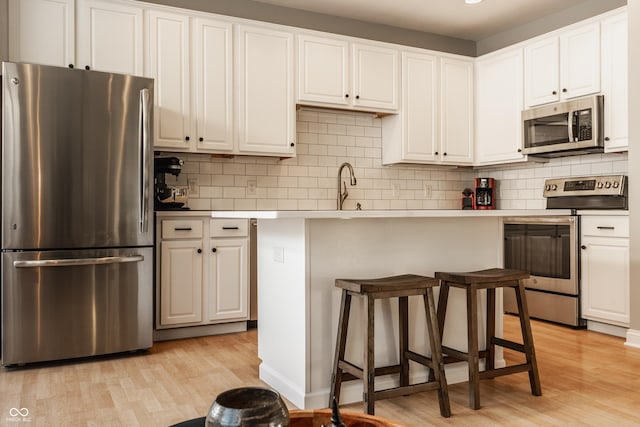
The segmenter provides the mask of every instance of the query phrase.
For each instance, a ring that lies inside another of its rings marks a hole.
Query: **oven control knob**
[[[598,182],[597,184],[597,188],[601,189],[602,187],[603,189],[603,184],[602,182]]]
[[[612,188],[617,188],[619,187],[619,183],[618,181],[614,181],[612,185],[614,187]]]
[[[546,186],[545,184],[545,189],[546,191],[550,191],[551,186],[548,184]]]
[[[558,189],[556,188],[558,188],[556,184],[551,184],[551,190],[554,191]]]
[[[605,184],[605,188],[607,188],[607,189],[611,187],[611,182],[607,181]]]

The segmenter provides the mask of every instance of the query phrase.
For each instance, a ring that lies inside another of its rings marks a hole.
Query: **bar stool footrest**
[[[492,342],[493,344],[516,351],[523,353],[526,353],[525,346],[522,344],[507,340],[497,337],[493,337]]]
[[[527,372],[532,370],[532,366],[529,362],[524,364],[514,365],[496,369],[483,371],[479,372],[479,377],[482,379],[489,379],[501,376],[508,375],[521,372]]]
[[[407,395],[420,392],[435,390],[439,389],[439,384],[434,381],[430,382],[426,382],[414,384],[406,386],[402,386],[376,391],[375,392],[375,400],[384,399],[401,396]]]

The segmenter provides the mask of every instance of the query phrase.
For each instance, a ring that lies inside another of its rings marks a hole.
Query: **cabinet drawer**
[[[195,238],[203,238],[203,220],[162,220],[162,239]]]
[[[244,219],[212,219],[210,225],[210,237],[227,237],[248,236],[248,220]]]
[[[583,236],[620,237],[629,237],[629,220],[627,216],[581,216],[581,228]]]

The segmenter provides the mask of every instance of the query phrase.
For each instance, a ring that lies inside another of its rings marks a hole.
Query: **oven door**
[[[574,326],[581,326],[579,302],[578,255],[578,216],[553,216],[549,217],[504,218],[504,267],[530,271],[531,277],[525,281],[525,285],[530,316],[536,318]],[[517,308],[514,292],[504,290],[504,312],[517,313]]]

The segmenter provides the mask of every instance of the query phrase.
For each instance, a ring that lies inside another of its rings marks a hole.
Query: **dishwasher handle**
[[[134,255],[130,256],[111,256],[105,257],[85,258],[63,259],[28,260],[14,261],[13,263],[14,267],[19,268],[55,267],[92,265],[99,265],[123,263],[140,262],[144,260],[144,256],[140,255]]]

